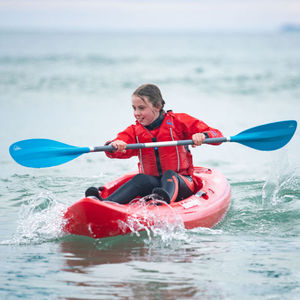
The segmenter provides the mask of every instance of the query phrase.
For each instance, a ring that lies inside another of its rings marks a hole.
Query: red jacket
[[[150,131],[140,124],[137,120],[135,124],[128,127],[123,131],[118,134],[116,139],[122,140],[128,144],[137,143],[144,143],[156,141],[159,142],[177,140],[191,139],[193,134],[201,132],[206,134],[210,137],[223,137],[220,131],[210,127],[203,122],[187,114],[181,113],[173,113],[172,111],[168,111],[160,127]],[[186,146],[177,146],[175,147],[170,147],[150,148],[126,150],[126,153],[116,152],[106,152],[106,155],[111,158],[129,158],[133,156],[139,156],[139,169],[140,173],[144,173],[149,175],[158,176],[162,175],[167,170],[173,170],[182,175],[193,175],[193,168],[192,155]]]

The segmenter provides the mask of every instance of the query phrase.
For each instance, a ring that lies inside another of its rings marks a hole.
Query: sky
[[[187,30],[198,31],[243,31],[276,30],[286,23],[300,24],[300,0],[170,0],[27,0],[0,0],[0,29],[39,29],[70,30],[137,31],[183,31]]]

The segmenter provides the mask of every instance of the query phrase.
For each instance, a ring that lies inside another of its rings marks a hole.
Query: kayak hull
[[[195,194],[188,198],[168,205],[161,201],[154,201],[145,202],[137,199],[127,204],[123,205],[107,201],[100,201],[94,198],[83,198],[68,208],[64,216],[64,231],[69,234],[80,235],[96,238],[102,238],[128,234],[134,232],[146,230],[152,226],[167,223],[172,224],[179,223],[183,224],[186,229],[191,229],[197,227],[213,227],[223,219],[230,205],[231,193],[230,185],[224,176],[217,170],[200,167],[196,167],[194,173],[197,183],[197,190]],[[136,173],[130,173],[118,178],[104,186],[101,195],[105,198],[123,184],[132,178]]]

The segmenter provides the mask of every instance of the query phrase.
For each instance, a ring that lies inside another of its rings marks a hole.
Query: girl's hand
[[[197,133],[193,135],[192,138],[194,145],[191,146],[194,147],[202,145],[206,137],[203,133]]]
[[[121,152],[125,153],[126,152],[125,148],[126,150],[127,143],[123,142],[125,141],[120,140],[116,140],[111,143],[111,144],[116,150],[114,151],[119,152]]]

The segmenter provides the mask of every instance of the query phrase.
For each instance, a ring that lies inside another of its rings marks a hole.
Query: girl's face
[[[160,108],[154,107],[152,103],[149,101],[147,97],[144,97],[144,100],[141,98],[133,94],[132,99],[132,105],[134,112],[134,116],[139,123],[144,126],[148,126],[149,125],[158,118],[160,112]]]

